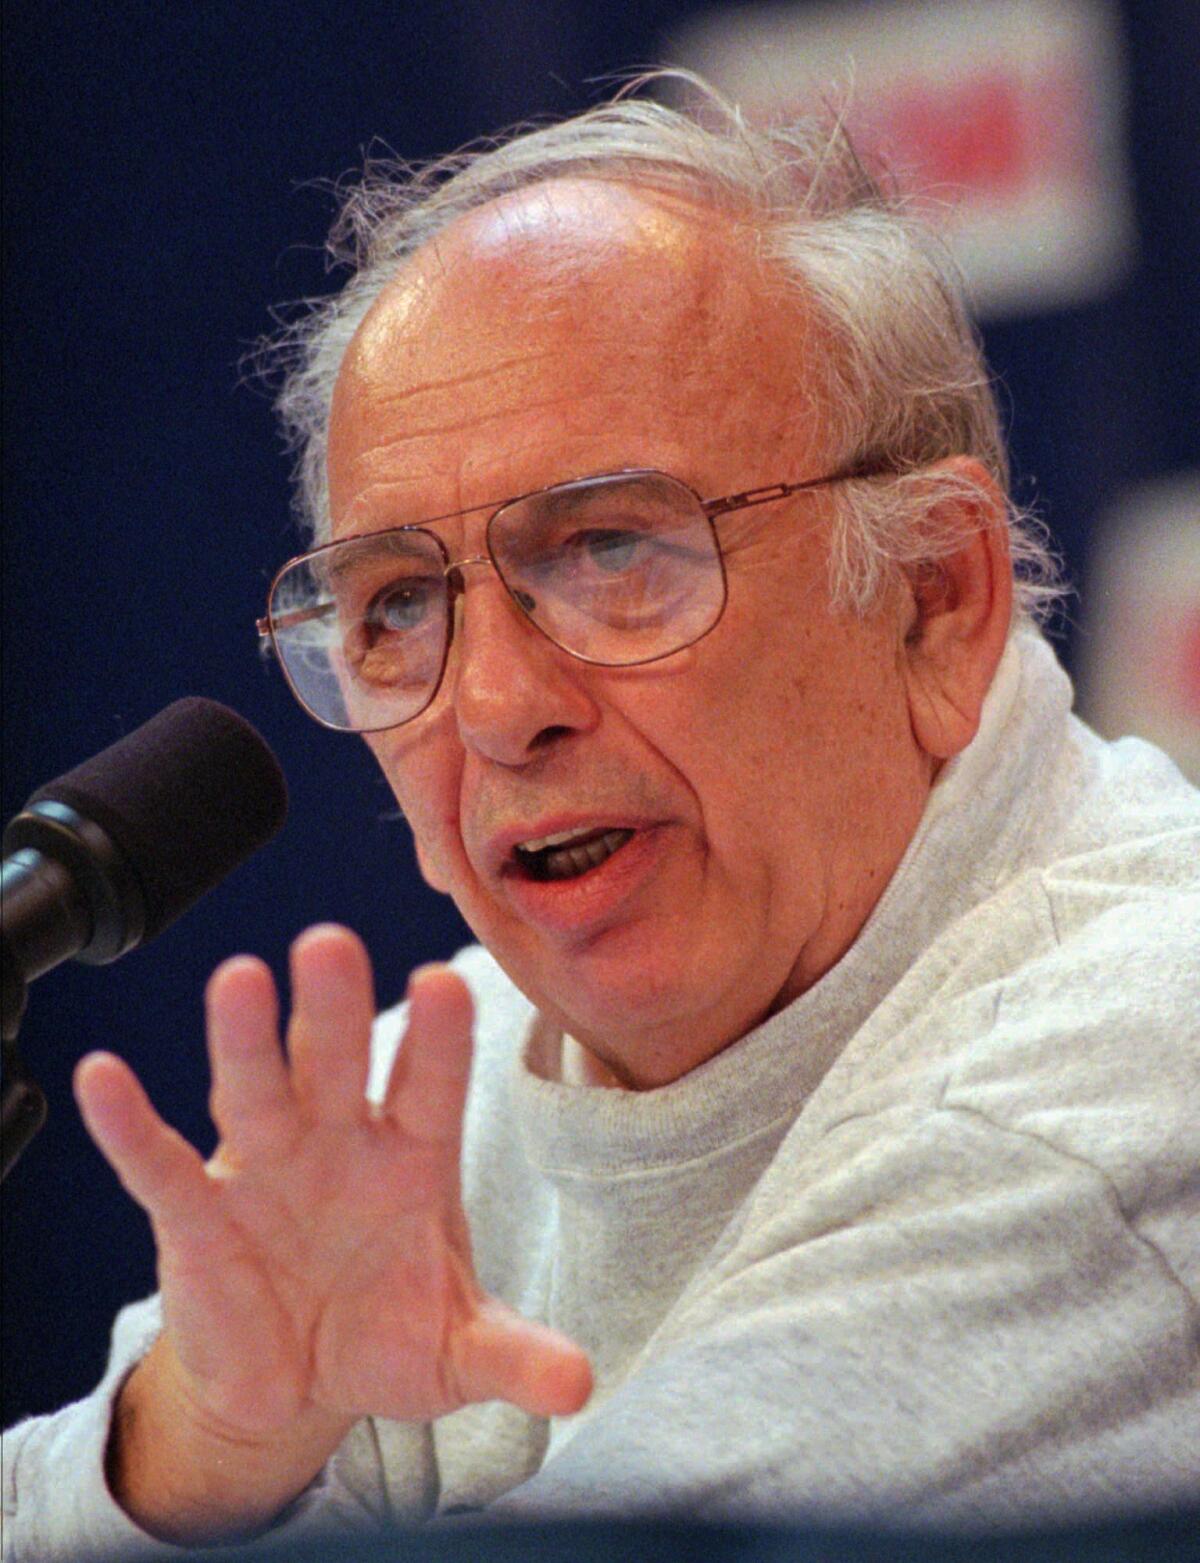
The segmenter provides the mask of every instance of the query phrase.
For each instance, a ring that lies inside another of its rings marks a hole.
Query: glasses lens
[[[659,659],[698,640],[718,621],[725,601],[724,572],[712,527],[692,489],[662,473],[617,474],[563,485],[503,506],[490,523],[489,542],[492,557],[511,594],[543,633],[573,655],[607,666],[632,665]]]
[[[330,727],[351,731],[372,731],[396,726],[419,714],[431,700],[439,683],[448,645],[448,595],[445,577],[445,557],[436,538],[421,530],[401,530],[336,543],[290,565],[275,582],[269,608],[272,633],[279,658],[295,694],[312,715]]]

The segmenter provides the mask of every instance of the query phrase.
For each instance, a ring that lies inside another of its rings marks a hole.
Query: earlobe
[[[994,480],[979,462],[960,456],[941,463],[934,471],[959,480],[933,499],[942,528],[961,540],[940,558],[905,572],[911,600],[910,620],[903,650],[912,731],[920,748],[935,761],[941,762],[962,751],[976,734],[983,702],[1006,643],[1012,607],[1012,577],[1004,500]]]

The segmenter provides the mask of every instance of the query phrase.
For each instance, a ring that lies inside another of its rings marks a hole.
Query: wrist
[[[352,1419],[314,1407],[301,1410],[275,1435],[249,1435],[222,1425],[197,1403],[168,1338],[163,1335],[126,1381],[115,1404],[104,1467],[112,1496],[136,1524],[157,1539],[181,1545],[238,1541],[263,1533],[316,1476],[352,1426]]]

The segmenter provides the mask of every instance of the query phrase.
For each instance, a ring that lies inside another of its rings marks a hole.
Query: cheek
[[[771,644],[756,635],[739,638],[728,655],[721,643],[693,650],[694,665],[670,686],[647,687],[641,700],[626,699],[624,713],[640,744],[673,774],[675,791],[690,800],[681,806],[682,817],[695,823],[710,868],[746,882],[777,860],[784,840],[792,851],[805,834],[812,789],[806,770],[812,762],[814,748],[803,680],[792,657],[770,656]]]
[[[694,765],[719,779],[740,776],[745,784],[766,780],[776,766],[794,762],[797,751],[805,752],[814,729],[823,724],[825,699],[810,671],[820,664],[820,653],[804,630],[764,633],[761,622],[730,622],[728,635],[698,649],[704,653],[672,724],[681,752],[692,752]]]
[[[459,762],[455,746],[441,740],[434,731],[423,734],[385,733],[367,740],[412,833],[423,875],[433,888],[448,893],[462,855],[457,812]]]
[[[857,623],[844,624],[813,614],[801,618],[791,604],[789,614],[780,605],[757,621],[730,624],[742,633],[728,636],[729,653],[715,638],[702,675],[688,685],[688,697],[664,742],[698,798],[712,844],[741,842],[747,861],[759,854],[774,859],[782,849],[809,857],[847,815],[866,784],[867,762],[881,745],[891,751],[898,698],[895,671],[882,643]],[[789,626],[786,632],[762,633],[762,622]]]

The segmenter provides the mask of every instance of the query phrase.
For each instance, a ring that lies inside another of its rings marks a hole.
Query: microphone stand
[[[117,855],[108,836],[66,806],[51,800],[31,805],[6,826],[0,847],[6,855],[0,865],[0,903],[3,927],[0,936],[2,1074],[0,1078],[0,1182],[44,1123],[48,1108],[43,1090],[29,1075],[15,1043],[27,1003],[28,983],[74,953],[100,961],[110,960],[129,946],[124,940],[131,925],[137,938],[141,936],[140,901],[135,924],[121,917],[130,871],[118,860],[114,877],[104,875]],[[50,845],[53,855],[46,855],[41,848]]]
[[[15,1042],[27,1002],[27,984],[9,948],[6,944],[0,953],[2,964],[2,1006],[0,1010],[0,1037],[2,1041],[2,1069],[0,1073],[0,1182],[6,1176],[33,1137],[43,1125],[47,1114],[46,1098],[40,1087],[27,1072]]]

